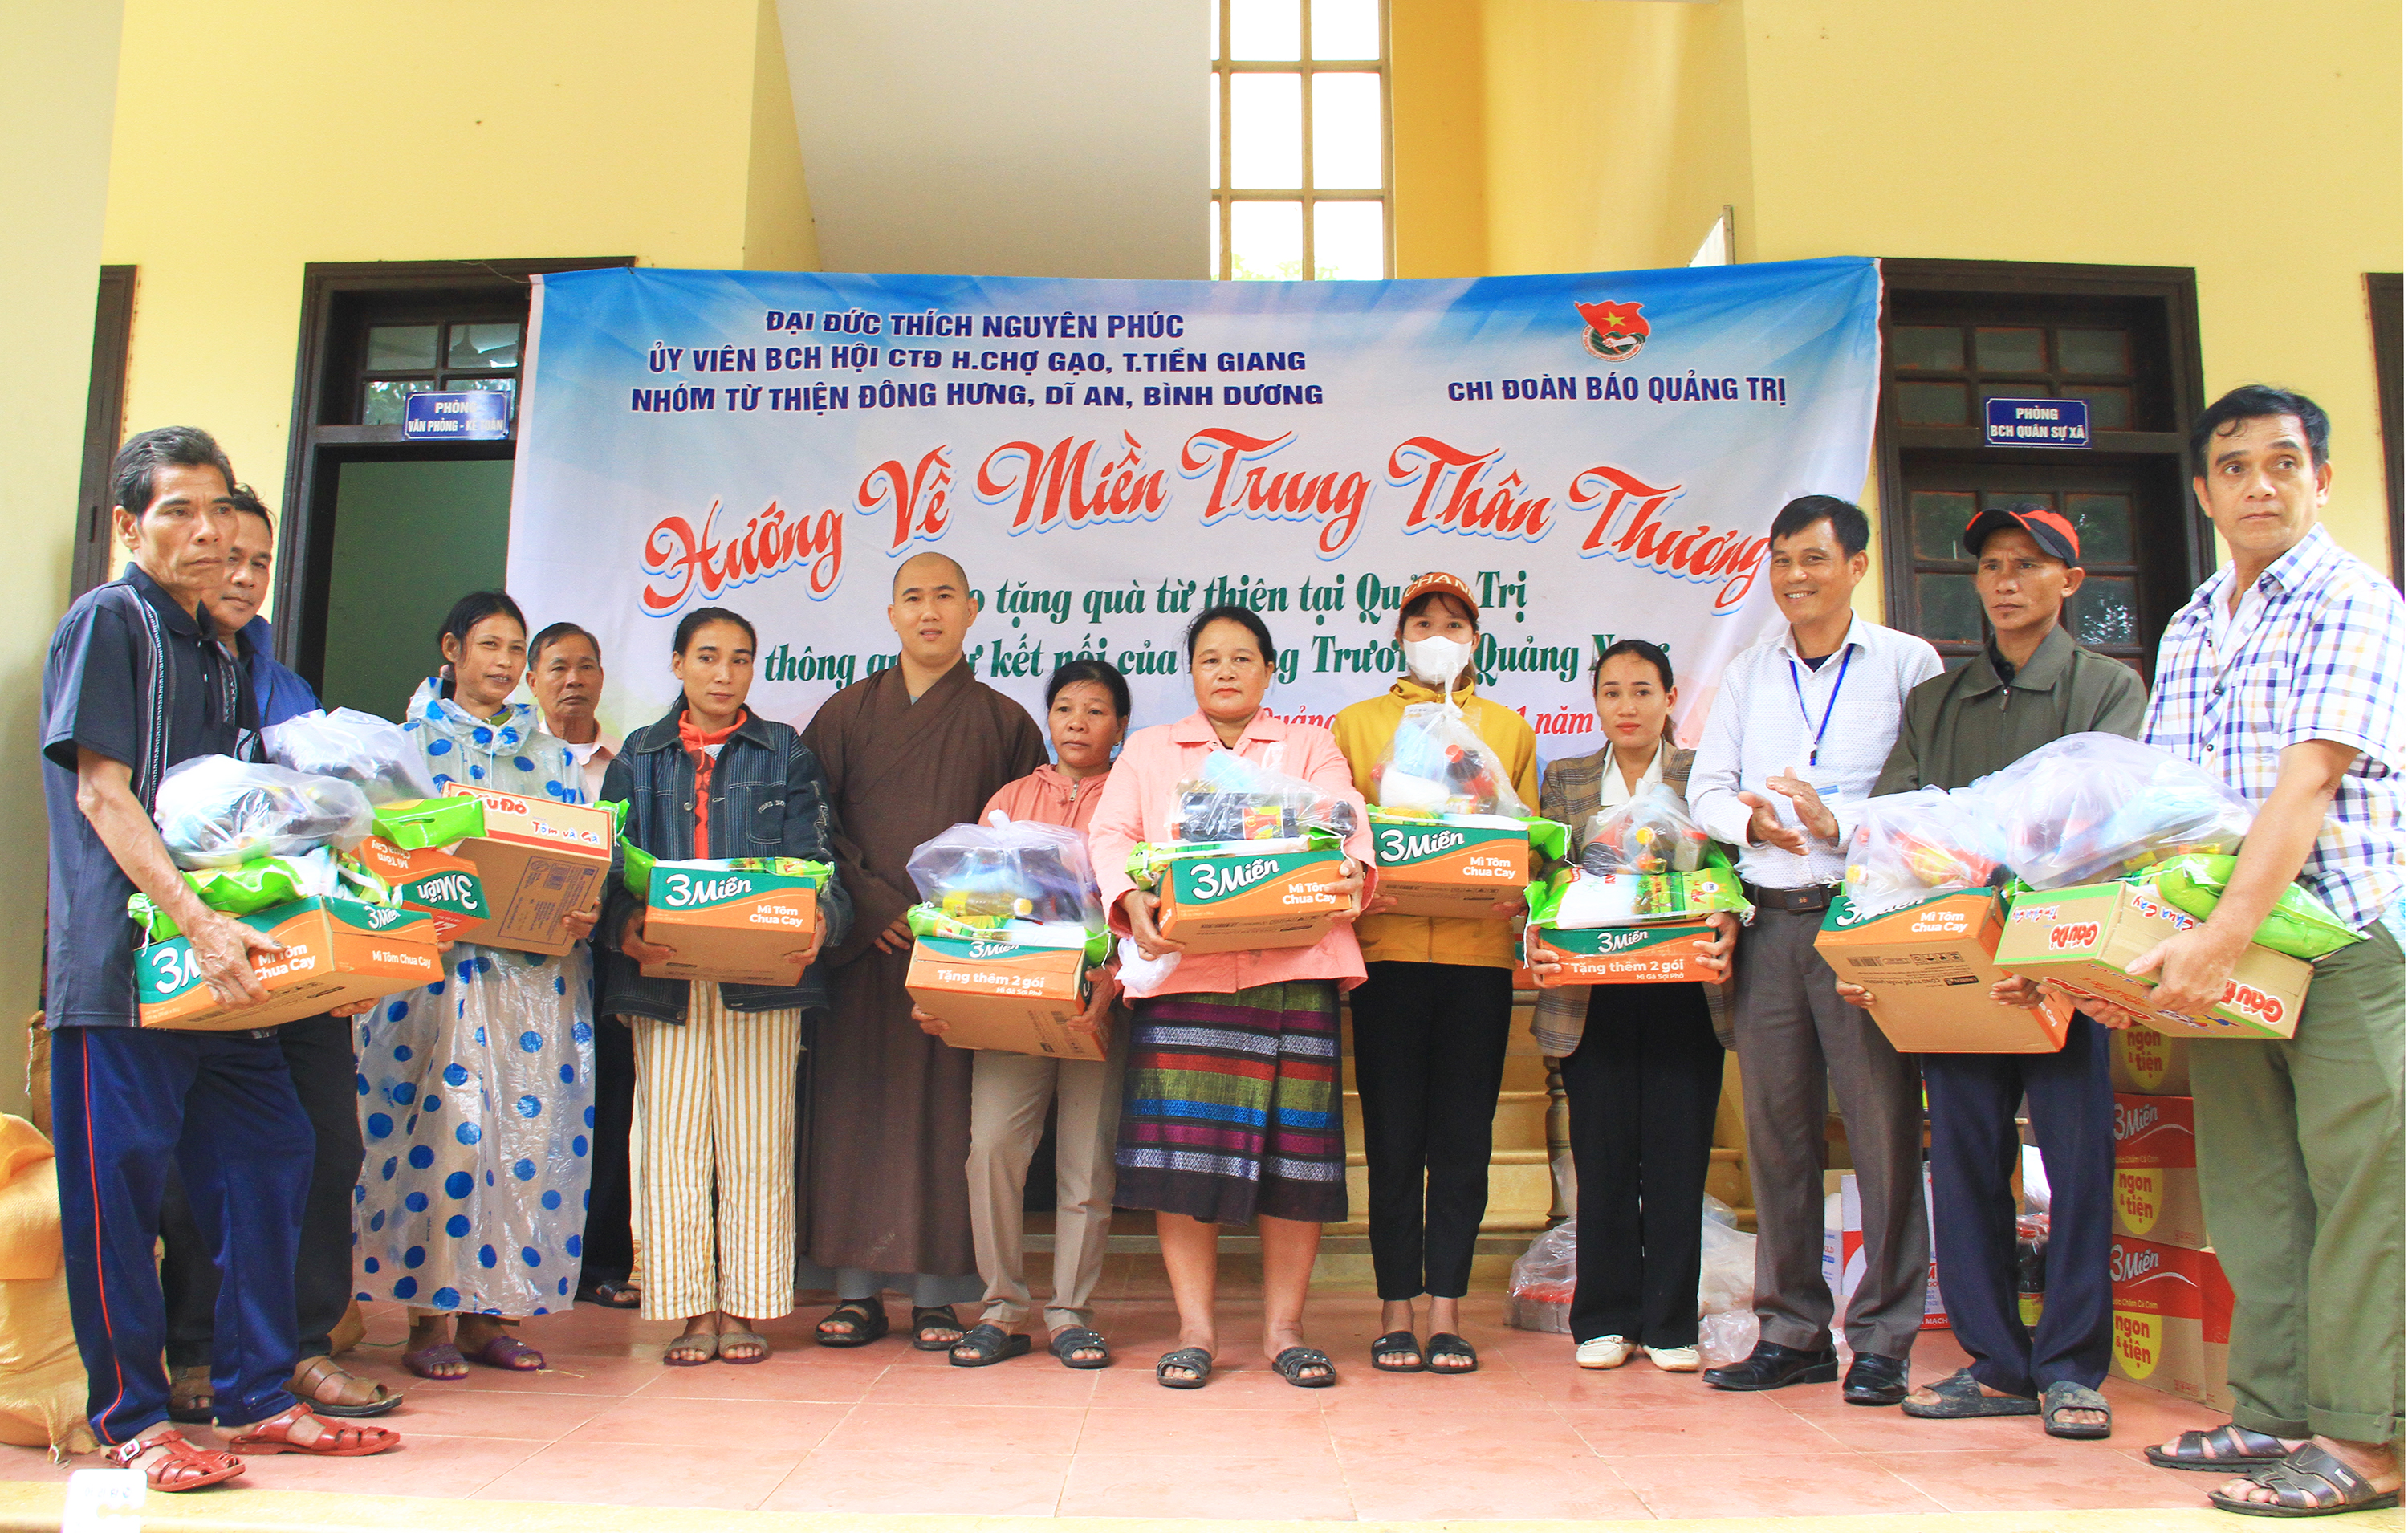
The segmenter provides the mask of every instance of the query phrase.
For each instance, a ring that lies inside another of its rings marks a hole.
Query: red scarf
[[[735,721],[725,727],[710,733],[695,727],[690,712],[680,713],[679,731],[681,744],[695,764],[695,772],[694,806],[696,817],[693,855],[696,858],[709,858],[709,792],[716,760],[707,747],[721,746],[745,723],[750,713],[741,708]]]

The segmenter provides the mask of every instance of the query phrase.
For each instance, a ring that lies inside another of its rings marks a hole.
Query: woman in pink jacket
[[[1122,978],[1134,1012],[1126,1065],[1126,1091],[1116,1152],[1120,1206],[1153,1210],[1181,1324],[1180,1345],[1158,1360],[1157,1380],[1169,1388],[1201,1387],[1213,1368],[1218,1226],[1257,1224],[1262,1243],[1265,1354],[1281,1376],[1304,1388],[1336,1383],[1327,1354],[1302,1342],[1302,1309],[1324,1224],[1347,1216],[1337,1009],[1340,993],[1366,977],[1351,923],[1366,885],[1370,854],[1365,810],[1347,762],[1326,729],[1281,720],[1262,708],[1278,653],[1261,617],[1240,607],[1214,607],[1198,615],[1185,634],[1197,713],[1130,737],[1089,825],[1090,851],[1114,928],[1128,933],[1147,958],[1180,955],[1167,978]],[[1314,946],[1187,954],[1154,924],[1155,895],[1134,887],[1125,862],[1136,842],[1172,840],[1177,787],[1221,750],[1320,787],[1354,812],[1340,880],[1327,886],[1348,909]]]

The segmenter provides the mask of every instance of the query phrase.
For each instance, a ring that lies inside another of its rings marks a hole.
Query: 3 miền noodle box
[[[1096,1061],[1106,1058],[1110,1039],[1069,1026],[1089,1006],[1085,942],[1063,947],[1005,928],[965,936],[926,930],[916,937],[906,979],[907,991],[919,1010],[949,1024],[942,1041],[963,1049],[990,1049],[1048,1057]]]
[[[251,1030],[318,1015],[334,1007],[399,993],[441,978],[442,968],[433,920],[424,913],[333,896],[306,898],[234,918],[277,940],[282,952],[252,957],[253,969],[269,994],[264,1002],[237,1008],[223,1007],[207,982],[188,939],[181,936],[148,945],[136,953],[138,1024],[145,1027],[179,1030]]]
[[[2188,1049],[2192,1046],[2186,1039],[2169,1036],[2143,1026],[2111,1030],[2107,1033],[2111,1083],[2116,1092],[2154,1096],[2187,1096],[2191,1094]]]
[[[1895,910],[1865,916],[1844,890],[1834,895],[1814,945],[1840,979],[1862,986],[1875,998],[1870,1014],[1899,1053],[2054,1053],[2063,1046],[2072,1009],[2057,996],[2048,996],[2037,1010],[2003,1005],[1990,998],[1991,986],[2007,976],[1994,959],[2003,927],[2004,905],[1994,889],[1977,888],[1941,894]]]
[[[2161,1032],[2205,1038],[2289,1039],[2297,1028],[2299,1010],[2313,973],[2310,964],[2253,943],[2243,951],[2220,997],[2198,1014],[2176,1012],[2155,1004],[2156,977],[2134,977],[2127,966],[2168,938],[2198,924],[2197,919],[2158,899],[2152,887],[2120,881],[2015,895],[1997,951],[1998,965],[2006,971],[2055,981],[2075,995],[2135,1011],[2147,1025]]]
[[[485,834],[457,842],[452,851],[475,866],[490,914],[484,921],[466,924],[452,934],[453,939],[536,953],[565,955],[575,942],[562,918],[597,910],[616,834],[615,816],[606,808],[560,804],[546,798],[499,793],[455,782],[446,785],[445,795],[477,797],[484,809]]]
[[[1532,874],[1532,826],[1526,821],[1493,815],[1447,815],[1428,819],[1374,812],[1369,818],[1381,895],[1396,900],[1395,913],[1417,916],[1487,917],[1498,902],[1518,901]]]
[[[2219,1410],[2229,1410],[2233,1400],[2226,1381],[2234,1297],[2214,1254],[2119,1236],[2111,1243],[2112,1368],[2118,1377]]]
[[[783,872],[744,867],[741,860],[655,861],[650,875],[641,938],[674,950],[668,959],[641,966],[640,972],[648,977],[791,986],[799,982],[805,965],[789,955],[810,950],[819,928],[818,891],[827,876],[817,865],[798,864],[810,871]]]
[[[403,908],[425,912],[433,918],[437,940],[452,940],[470,927],[489,920],[491,916],[476,865],[466,858],[433,846],[406,848],[375,835],[363,841],[353,853],[362,865],[386,881]]]
[[[1549,949],[1563,967],[1557,982],[1569,985],[1716,981],[1723,976],[1707,967],[1698,951],[1698,940],[1712,941],[1717,934],[1709,921],[1642,925],[1565,929],[1528,927],[1524,934],[1524,962],[1528,963],[1548,955],[1540,949]]]
[[[1182,843],[1140,849],[1159,863],[1155,889],[1160,903],[1154,916],[1160,931],[1190,953],[1314,945],[1327,933],[1335,915],[1351,907],[1348,898],[1324,888],[1340,881],[1347,855],[1335,836],[1317,832],[1309,837],[1251,842]]]
[[[2197,1139],[2191,1097],[2117,1094],[2114,1098],[2114,1153],[2113,1215],[2115,1233],[2158,1243],[2196,1249],[2209,1246],[2197,1171]]]

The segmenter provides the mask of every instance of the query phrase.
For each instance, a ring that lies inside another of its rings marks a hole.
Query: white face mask
[[[1437,635],[1404,642],[1402,648],[1407,666],[1413,677],[1434,687],[1447,688],[1470,662],[1474,652],[1474,645]]]

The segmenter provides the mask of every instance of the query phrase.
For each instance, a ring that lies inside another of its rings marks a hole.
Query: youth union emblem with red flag
[[[1583,344],[1594,354],[1608,361],[1624,362],[1639,354],[1650,334],[1650,324],[1640,315],[1641,302],[1587,304],[1575,302],[1576,308],[1587,323]]]

